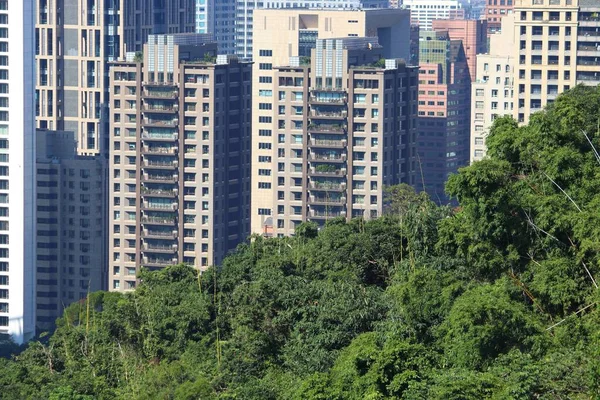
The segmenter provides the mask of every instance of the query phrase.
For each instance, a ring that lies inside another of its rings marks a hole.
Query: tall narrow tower
[[[21,343],[34,336],[35,326],[35,278],[34,259],[36,246],[35,235],[35,175],[34,171],[35,153],[34,110],[34,5],[32,1],[0,0],[0,332],[11,334],[16,343]]]

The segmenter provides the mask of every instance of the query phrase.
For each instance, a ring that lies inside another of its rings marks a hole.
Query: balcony
[[[167,114],[178,113],[179,109],[177,104],[173,105],[168,105],[149,104],[145,102],[144,102],[142,107],[142,111],[146,113],[150,113]]]
[[[327,219],[339,217],[345,217],[346,215],[347,214],[343,211],[335,210],[319,210],[311,209],[309,212],[309,217],[315,219]]]
[[[152,243],[144,243],[142,249],[143,252],[162,253],[176,253],[178,249],[178,248],[177,244],[167,245]]]
[[[336,163],[342,163],[346,161],[346,154],[334,153],[317,153],[312,152],[310,155],[309,159],[312,161],[316,161]]]
[[[329,148],[339,148],[337,149],[345,148],[347,145],[347,141],[346,139],[338,140],[316,139],[311,139],[310,143],[312,147]]]
[[[143,188],[142,186],[141,192],[142,196],[147,197],[145,196],[152,197],[173,198],[177,196],[178,194],[178,189],[172,189],[172,190],[157,188],[149,188],[144,186]]]
[[[347,118],[347,111],[345,110],[341,111],[327,110],[312,109],[310,113],[310,116],[314,118],[325,119],[343,119]],[[331,108],[333,107],[329,107],[327,108]]]
[[[155,211],[176,211],[178,207],[178,203],[160,203],[145,201],[142,202],[142,207],[144,210]]]
[[[331,191],[346,191],[346,182],[326,181],[310,181],[309,188],[314,190]]]
[[[142,237],[150,239],[176,239],[179,233],[175,230],[157,230],[143,229],[142,232]]]
[[[321,133],[344,134],[345,134],[348,126],[336,124],[314,124],[312,123],[308,125],[308,132]]]
[[[346,197],[342,196],[320,196],[310,195],[308,201],[308,203],[312,205],[323,205],[344,206],[347,201]]]
[[[141,219],[142,224],[150,225],[154,225],[173,226],[175,223],[175,217],[158,216],[154,216],[144,215]]]
[[[336,168],[331,165],[323,165],[323,164],[315,167],[311,167],[309,171],[309,175],[314,176],[330,176],[334,177],[337,176],[342,177],[340,176],[345,176],[347,172],[346,168]]]
[[[175,99],[179,96],[177,90],[152,90],[146,89],[143,93],[144,98],[155,99]]]
[[[173,169],[177,168],[179,164],[178,160],[168,161],[163,161],[153,160],[145,158],[143,164],[144,168],[157,169]]]
[[[577,83],[581,83],[585,85],[591,85],[595,86],[600,84],[600,73],[596,72],[594,73],[590,73],[584,74],[582,73],[577,75],[576,79]]]
[[[150,141],[168,141],[170,142],[178,140],[178,133],[153,133],[144,131],[142,134],[142,139]]]
[[[144,118],[142,122],[142,126],[149,127],[177,127],[179,120],[175,118],[170,120],[165,120]]]
[[[147,267],[164,267],[168,266],[177,265],[178,261],[177,258],[166,259],[164,258],[147,257],[143,257],[143,265]]]
[[[146,182],[163,183],[176,183],[178,179],[178,174],[168,175],[153,174],[145,173],[144,176],[144,181]]]
[[[342,105],[346,103],[347,99],[345,95],[339,96],[315,96],[313,95],[309,97],[309,103],[313,104],[338,105]]]
[[[151,146],[143,146],[142,149],[142,153],[151,154],[173,155],[177,154],[176,153],[176,148],[174,147]]]

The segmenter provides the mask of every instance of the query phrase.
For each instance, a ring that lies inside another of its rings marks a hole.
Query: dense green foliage
[[[447,191],[459,201],[460,208],[438,207],[425,196],[402,186],[388,190],[388,216],[369,222],[332,220],[320,232],[312,224],[302,224],[294,238],[254,239],[227,258],[221,268],[199,275],[189,267],[176,266],[154,273],[143,273],[138,290],[133,294],[95,293],[86,301],[68,308],[47,343],[35,342],[13,360],[1,360],[0,398],[63,399],[373,399],[591,399],[600,396],[600,321],[595,277],[600,277],[600,160],[591,143],[600,149],[600,89],[576,87],[522,128],[506,117],[496,121],[489,139],[489,158],[463,169],[449,180]]]

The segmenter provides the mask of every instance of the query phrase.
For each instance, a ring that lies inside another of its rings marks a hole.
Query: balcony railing
[[[160,266],[167,266],[176,265],[178,261],[177,260],[176,258],[169,259],[144,257],[143,260],[143,264],[149,266],[147,265]]]
[[[310,144],[315,147],[336,148],[344,148],[348,145],[346,139],[340,140],[315,139],[311,139]]]
[[[311,103],[316,104],[345,104],[347,100],[345,96],[344,97],[340,97],[318,96],[310,96],[309,98]]]
[[[178,138],[178,133],[157,133],[143,132],[142,135],[142,139],[160,141],[176,141]]]
[[[332,181],[325,182],[315,181],[311,181],[309,187],[314,190],[337,191],[342,191],[346,189],[346,183],[344,182],[330,182]]]
[[[310,210],[309,216],[315,218],[334,218],[338,217],[345,216],[345,212],[340,211],[326,210],[317,210],[311,209],[313,210]]]
[[[144,237],[151,238],[156,238],[175,239],[178,235],[177,231],[161,231],[144,229],[142,232],[142,236]]]
[[[176,203],[154,203],[145,201],[145,202],[141,203],[143,204],[143,208],[148,210],[169,211],[174,211],[178,208]]]
[[[342,205],[346,204],[347,200],[346,197],[340,196],[342,197],[322,196],[309,196],[309,204],[313,204],[334,205],[338,205],[342,206]]]
[[[157,252],[170,253],[177,252],[178,247],[176,244],[170,245],[166,245],[154,244],[144,243],[143,250],[144,251]]]
[[[145,112],[156,113],[171,113],[178,112],[179,109],[177,105],[168,105],[170,106],[144,103],[143,106],[142,110]]]
[[[169,225],[174,225],[175,223],[175,217],[162,216],[144,215],[141,219],[142,223],[148,224]]]
[[[141,191],[142,195],[148,196],[165,197],[176,197],[178,193],[177,189],[170,190],[164,189],[152,188],[142,187]]]
[[[310,153],[310,160],[316,161],[333,162],[344,162],[346,159],[346,154],[328,153]]]
[[[144,146],[143,146],[142,150],[144,153],[151,154],[175,154],[176,152],[176,148],[174,147]]]
[[[178,160],[168,161],[159,161],[144,159],[144,166],[150,168],[177,168],[179,163],[178,164]]]
[[[178,176],[177,174],[169,175],[149,174],[144,174],[144,179],[145,181],[166,182],[170,182],[174,183],[178,180]]]
[[[335,169],[331,169],[315,167],[311,167],[310,170],[310,175],[317,176],[342,176],[346,175],[347,170],[344,168]]]
[[[161,91],[163,90],[145,90],[144,93],[144,97],[150,98],[169,99],[173,99],[177,98],[178,94],[179,93],[175,90]]]
[[[311,117],[320,118],[328,118],[337,119],[346,118],[347,116],[347,111],[323,111],[315,109],[314,109],[310,112]]]
[[[347,127],[344,125],[322,124],[309,124],[307,129],[311,132],[332,133],[345,133]]]
[[[169,127],[175,127],[178,125],[179,121],[178,119],[166,120],[153,120],[148,118],[144,118],[142,124],[145,126]]]

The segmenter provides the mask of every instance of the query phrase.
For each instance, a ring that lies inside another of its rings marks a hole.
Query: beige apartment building
[[[297,225],[305,221],[313,221],[320,225],[335,217],[353,217],[374,218],[381,215],[383,206],[383,187],[399,183],[414,183],[416,128],[416,104],[418,67],[407,67],[404,61],[392,59],[381,63],[383,50],[376,37],[365,38],[347,37],[338,39],[317,39],[316,48],[312,50],[310,64],[303,64],[299,57],[291,57],[290,65],[274,67],[274,101],[258,103],[261,110],[271,108],[272,126],[268,129],[261,130],[259,148],[271,148],[272,163],[275,167],[271,173],[268,168],[258,169],[259,181],[255,184],[259,189],[271,187],[273,195],[269,208],[259,209],[263,234],[281,236],[293,234]]]
[[[473,86],[473,106],[471,133],[471,161],[477,161],[486,155],[485,139],[494,119],[501,115],[511,114],[519,123],[527,123],[531,115],[554,101],[559,94],[579,84],[600,85],[600,3],[594,0],[515,0],[514,14],[503,17],[501,33],[490,35],[490,53],[478,56],[477,82]],[[512,101],[506,97],[512,92]]]
[[[514,30],[514,15],[510,14],[503,17],[502,22],[502,29],[498,29],[498,33],[490,35],[490,53],[477,55],[476,79],[472,84],[470,162],[480,160],[486,155],[486,146],[485,142],[492,124],[495,119],[500,116],[514,114],[514,60],[513,51],[515,47]]]
[[[252,112],[253,118],[252,145],[251,232],[256,233],[268,233],[291,234],[296,223],[307,218],[306,210],[301,211],[297,208],[292,211],[294,223],[283,222],[283,228],[275,228],[279,222],[272,222],[275,215],[280,215],[279,192],[283,191],[286,199],[302,197],[306,203],[307,171],[307,157],[312,156],[304,150],[293,153],[291,147],[282,160],[280,150],[287,151],[282,145],[291,145],[291,140],[303,141],[293,150],[300,150],[299,146],[308,146],[309,105],[310,91],[315,88],[316,81],[309,82],[309,71],[321,70],[321,64],[310,68],[312,51],[316,47],[317,39],[372,37],[375,44],[383,46],[377,50],[381,56],[387,59],[410,59],[410,11],[401,9],[335,10],[286,9],[282,10],[254,10],[253,79],[253,95]],[[280,101],[293,102],[286,105],[286,114],[294,108],[295,115],[280,125],[279,108],[285,104],[279,102],[279,78],[285,69],[292,66],[294,70],[288,70],[294,79],[303,77],[294,91]],[[336,86],[331,82],[322,82],[324,91],[331,87],[337,94],[344,107],[353,100],[348,88],[348,78],[354,75],[348,71],[354,60],[345,61],[340,55],[336,61],[346,75],[339,71],[335,77],[342,80],[341,86]],[[346,136],[347,129],[352,127],[351,120],[332,122],[344,127],[342,136]],[[280,171],[280,163],[284,161],[289,164],[293,159],[294,166],[287,166],[286,175]],[[293,184],[290,167],[298,169],[301,164],[304,172],[294,176]],[[383,124],[381,118],[373,117],[373,123]],[[372,74],[385,74],[383,68],[378,72],[373,69]],[[284,135],[286,143],[279,143],[280,135]],[[284,215],[291,211],[284,204]],[[352,115],[346,110],[344,120]],[[347,192],[344,198],[349,202],[351,198]],[[279,185],[280,178],[284,178],[284,186]],[[346,161],[352,155],[346,151]],[[349,146],[352,142],[346,137],[346,142]],[[292,188],[301,182],[297,190]],[[351,217],[352,213],[347,211],[346,216]],[[352,171],[346,167],[347,174]],[[333,67],[328,65],[328,72]],[[345,51],[340,47],[339,52]]]
[[[251,109],[251,63],[240,62],[233,56],[216,56],[216,43],[208,42],[205,34],[149,35],[149,43],[145,45],[143,61],[113,62],[110,71],[110,175],[109,289],[119,291],[134,289],[140,268],[155,269],[179,263],[185,263],[203,269],[220,263],[226,254],[247,238],[250,226],[249,203]]]
[[[55,319],[62,315],[63,309],[71,303],[85,298],[89,293],[100,290],[106,290],[107,263],[106,234],[107,221],[105,220],[107,204],[106,191],[106,160],[100,156],[77,156],[76,143],[73,132],[63,132],[39,130],[36,133],[37,142],[36,179],[36,218],[37,246],[35,258],[36,298],[36,328],[38,332],[50,330],[54,327]]]
[[[75,132],[79,153],[90,155],[107,152],[108,106],[108,62],[123,58],[127,52],[140,51],[149,34],[185,32],[194,32],[195,26],[194,16],[195,0],[172,0],[160,2],[149,0],[132,1],[128,0],[36,0],[36,123],[38,128],[70,131]]]
[[[514,28],[515,40],[519,41],[514,51],[515,69],[514,88],[515,116],[520,123],[527,123],[531,114],[542,109],[547,104],[554,101],[559,94],[580,83],[594,85],[600,84],[600,4],[594,0],[516,0],[514,5],[515,23]]]

